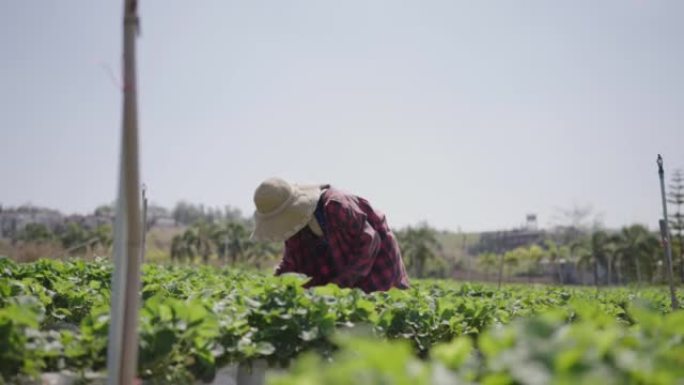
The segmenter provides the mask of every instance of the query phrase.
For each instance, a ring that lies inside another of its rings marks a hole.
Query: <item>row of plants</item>
[[[626,325],[590,303],[574,303],[574,322],[568,323],[566,312],[553,311],[527,318],[522,318],[502,327],[493,327],[481,334],[459,336],[448,342],[435,345],[426,359],[417,359],[405,341],[379,341],[375,338],[344,335],[335,338],[341,349],[334,354],[332,360],[325,360],[314,354],[305,354],[294,363],[287,372],[269,377],[268,385],[299,385],[303,384],[344,385],[352,383],[396,385],[434,385],[443,384],[528,385],[575,384],[626,385],[630,384],[671,385],[684,384],[684,311],[662,315],[656,310],[638,306],[631,310],[634,324]]]
[[[330,358],[340,346],[334,336],[338,330],[367,329],[376,338],[407,341],[415,357],[426,359],[434,346],[462,337],[475,339],[515,320],[555,311],[564,324],[578,319],[578,303],[588,303],[620,327],[638,328],[640,324],[635,305],[642,302],[651,307],[650,314],[657,318],[671,312],[666,291],[656,288],[638,290],[624,289],[603,290],[542,286],[507,286],[499,291],[493,286],[432,280],[414,282],[412,289],[368,294],[331,285],[312,289],[302,289],[304,278],[296,275],[274,277],[260,273],[223,268],[144,265],[141,291],[139,376],[150,383],[190,383],[196,380],[210,381],[220,368],[231,363],[247,363],[262,358],[275,366],[286,366],[303,352],[315,352],[319,357]],[[0,259],[0,374],[7,383],[49,371],[72,371],[83,377],[105,370],[109,314],[111,264],[103,260],[93,262],[42,260],[29,264],[17,264],[7,259]]]

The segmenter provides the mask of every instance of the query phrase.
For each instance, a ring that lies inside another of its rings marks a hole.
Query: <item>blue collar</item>
[[[327,225],[325,216],[323,210],[323,199],[321,198],[318,203],[316,210],[314,211],[314,215],[323,232],[324,238],[327,233],[326,229]]]

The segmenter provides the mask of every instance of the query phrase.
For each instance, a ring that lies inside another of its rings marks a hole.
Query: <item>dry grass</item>
[[[90,260],[102,256],[110,257],[112,253],[111,248],[105,249],[99,247],[65,255],[65,250],[59,243],[30,243],[26,244],[18,243],[13,245],[8,241],[0,240],[0,256],[7,256],[18,262],[32,262],[42,258],[54,258],[58,259],[76,257]],[[182,233],[186,229],[183,227],[175,227],[171,228],[152,228],[147,235],[144,261],[151,263],[166,263],[171,262],[170,255],[171,243],[174,236]],[[276,256],[264,260],[250,261],[253,267],[270,269],[280,260]],[[214,254],[209,257],[208,264],[216,266],[226,266],[226,261],[220,259]],[[195,264],[202,264],[202,258],[196,257]]]
[[[147,262],[166,262],[170,261],[170,251],[173,237],[181,233],[186,229],[183,227],[175,227],[171,228],[154,228],[150,229],[146,236],[145,256],[144,260]]]
[[[169,251],[171,247],[172,239],[175,236],[182,233],[185,229],[184,227],[175,227],[171,228],[151,228],[147,234],[146,242],[146,246],[148,250],[158,249],[161,250]]]
[[[64,259],[74,257],[81,258],[87,260],[92,260],[98,257],[107,256],[111,256],[111,249],[102,247],[88,248],[67,254],[67,252],[58,242],[30,242],[28,243],[18,242],[13,245],[9,242],[5,241],[0,241],[0,256],[6,256],[15,261],[25,263],[33,262],[39,259]]]
[[[11,245],[10,245],[9,241],[8,241],[1,239],[0,240],[0,256],[9,256],[12,249]]]
[[[48,242],[46,243],[19,243],[14,246],[10,246],[10,250],[7,254],[10,258],[18,262],[32,262],[42,258],[58,258],[63,254],[64,250],[60,244]]]

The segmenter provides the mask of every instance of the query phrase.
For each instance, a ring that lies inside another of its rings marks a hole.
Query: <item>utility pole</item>
[[[138,356],[138,312],[139,304],[141,241],[142,232],[141,225],[139,168],[136,69],[135,42],[139,29],[139,21],[137,13],[137,0],[124,0],[123,25],[123,107],[119,186],[114,238],[114,270],[112,280],[112,287],[107,364],[107,385],[133,385],[136,374]]]
[[[678,309],[678,303],[676,295],[676,291],[674,285],[671,247],[667,209],[667,203],[664,184],[664,173],[663,160],[660,154],[658,154],[657,160],[659,179],[660,179],[661,195],[663,211],[663,217],[660,221],[661,236],[663,241],[665,252],[665,257],[667,265],[669,283],[671,299],[671,304],[672,310]]]

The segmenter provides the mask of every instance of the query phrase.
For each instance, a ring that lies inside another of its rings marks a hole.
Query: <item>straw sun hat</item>
[[[279,178],[269,178],[260,184],[255,191],[254,198],[256,209],[254,213],[255,227],[252,238],[256,240],[267,241],[283,241],[289,238],[306,226],[312,218],[321,195],[321,185],[303,185],[291,184]]]

